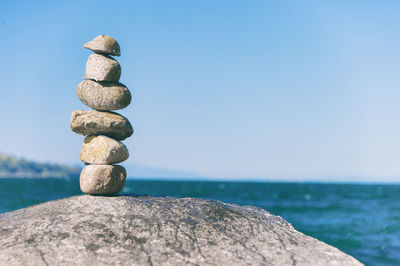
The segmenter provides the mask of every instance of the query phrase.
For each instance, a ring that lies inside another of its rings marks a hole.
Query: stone
[[[125,161],[129,157],[129,153],[127,147],[122,143],[118,141],[108,137],[104,136],[87,136],[84,140],[83,144],[81,149],[80,158],[84,163],[91,164],[113,164]]]
[[[85,72],[84,79],[92,79],[98,81],[105,81],[118,82],[121,75],[121,68],[119,64],[116,60],[111,57],[99,54],[91,54],[88,59]]]
[[[70,121],[70,129],[76,133],[86,136],[91,135],[104,135],[117,140],[123,140],[129,137],[133,134],[133,130],[132,126],[128,120],[123,116],[113,112],[99,111],[93,111],[77,110],[72,113]]]
[[[125,183],[126,177],[126,172],[125,168],[119,165],[87,165],[82,171],[80,177],[80,187],[82,192],[84,193],[96,195],[101,194],[115,194],[121,191]]]
[[[128,88],[126,88],[123,84],[119,83],[107,82],[98,82],[91,80],[84,80],[77,86],[76,93],[79,99],[86,105],[94,109],[101,110],[115,110],[122,109],[126,107],[130,104],[131,100],[131,94]]]
[[[150,197],[146,196],[127,196],[109,197],[84,195],[48,202],[0,215],[0,264],[12,266],[19,265],[187,265],[362,265],[359,261],[335,248],[297,231],[285,220],[256,207],[228,204],[217,201],[191,198]]]
[[[100,35],[96,37],[91,41],[87,43],[85,43],[83,47],[91,50],[97,53],[116,56],[120,56],[120,47],[117,41],[113,38],[109,36],[105,35]]]

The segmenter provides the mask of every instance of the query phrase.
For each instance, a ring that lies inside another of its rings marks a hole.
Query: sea
[[[229,203],[258,206],[275,215],[281,216],[289,222],[298,230],[306,234],[336,247],[353,256],[366,265],[400,265],[400,184],[352,184],[318,183],[241,182],[196,181],[128,179],[124,189],[121,194],[134,196],[139,195],[183,197],[192,197],[214,199]],[[43,202],[81,194],[78,179],[6,179],[0,179],[0,213],[12,211]]]

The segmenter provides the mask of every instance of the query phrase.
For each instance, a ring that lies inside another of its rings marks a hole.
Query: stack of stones
[[[126,171],[124,167],[115,164],[125,161],[129,156],[126,146],[120,141],[130,137],[133,133],[133,129],[129,121],[124,116],[111,111],[125,108],[131,103],[131,94],[127,87],[120,83],[121,68],[119,64],[112,56],[120,56],[120,47],[116,40],[108,36],[100,35],[83,46],[95,52],[89,56],[86,67],[84,79],[77,87],[76,92],[79,99],[86,105],[95,110],[78,110],[73,112],[71,116],[70,125],[73,132],[86,136],[81,149],[80,158],[86,165],[82,171],[80,177],[80,187],[83,192],[89,194],[114,194],[120,192],[125,184],[126,176]]]

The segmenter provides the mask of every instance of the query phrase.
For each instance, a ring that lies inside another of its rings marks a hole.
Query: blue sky
[[[83,48],[83,44],[100,34],[110,35],[120,41],[122,56],[117,58],[122,68],[121,82],[127,85],[134,97],[132,104],[120,112],[131,120],[135,130],[134,136],[126,141],[132,157],[123,165],[165,169],[211,178],[232,179],[350,181],[400,181],[400,33],[400,2],[396,1],[110,1],[0,1],[0,109],[2,116],[0,135],[0,152],[36,160],[72,164],[79,164],[79,153],[83,137],[69,130],[70,113],[77,109],[89,109],[80,102],[75,94],[76,87],[83,77],[86,61],[91,52]],[[129,176],[139,175],[130,170]]]

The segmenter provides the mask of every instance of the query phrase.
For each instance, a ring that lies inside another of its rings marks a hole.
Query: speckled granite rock
[[[130,104],[131,100],[131,95],[129,89],[124,86],[123,84],[110,82],[98,82],[91,80],[83,80],[78,86],[76,90],[76,94],[81,101],[86,105],[94,109],[101,110],[115,110],[122,109],[126,107]]]
[[[129,137],[133,134],[133,130],[132,126],[128,120],[123,116],[113,112],[93,111],[77,110],[72,113],[70,120],[70,129],[76,133],[86,136],[91,135],[105,135],[109,137],[113,138],[117,140],[123,140]]]
[[[84,163],[93,164],[113,164],[122,162],[129,158],[129,154],[128,150],[124,144],[118,141],[108,137],[104,136],[87,136],[84,140],[83,144],[81,149],[80,158]]]
[[[0,215],[0,265],[16,265],[362,265],[357,260],[333,247],[296,231],[292,226],[280,217],[274,216],[259,208],[226,204],[216,201],[189,198],[177,199],[166,197],[162,198],[146,197],[106,197],[85,195],[50,202]]]
[[[105,35],[100,35],[96,37],[91,41],[87,43],[85,43],[83,47],[91,50],[97,53],[99,53],[116,56],[120,56],[120,47],[117,41],[113,38],[109,36]]]
[[[125,168],[119,165],[87,165],[82,171],[80,177],[80,187],[82,192],[95,195],[102,194],[115,194],[121,191],[125,183],[126,179],[126,172]]]
[[[99,54],[91,54],[87,61],[85,72],[84,79],[92,79],[98,81],[105,81],[118,82],[120,78],[121,74],[121,68],[118,62],[114,58],[107,56]]]

